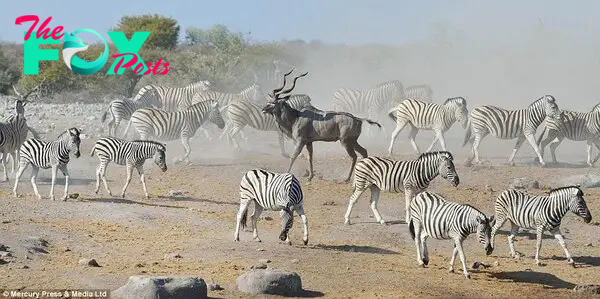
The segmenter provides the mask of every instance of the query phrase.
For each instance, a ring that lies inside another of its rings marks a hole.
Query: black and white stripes
[[[277,173],[261,169],[254,169],[247,172],[243,177],[240,183],[240,207],[236,219],[236,228],[234,234],[234,241],[239,241],[239,235],[240,227],[244,228],[246,226],[247,212],[248,207],[251,202],[255,203],[255,207],[251,218],[254,240],[261,242],[258,236],[256,223],[263,210],[267,210],[282,211],[282,215],[283,219],[282,228],[279,238],[291,245],[289,237],[289,231],[293,224],[293,215],[294,209],[302,219],[304,235],[303,239],[305,246],[308,242],[308,222],[307,218],[304,214],[303,199],[303,193],[299,182],[293,174],[287,173]]]
[[[456,172],[451,152],[439,151],[436,152],[430,152],[421,154],[416,160],[402,161],[398,161],[380,157],[370,156],[359,161],[355,167],[354,184],[354,191],[350,198],[347,210],[345,216],[345,224],[350,224],[350,215],[353,207],[357,200],[367,189],[371,189],[371,208],[377,221],[383,224],[385,223],[380,214],[377,208],[377,203],[381,191],[397,193],[401,192],[405,192],[406,209],[405,207],[406,216],[405,220],[407,224],[410,219],[409,206],[413,197],[427,188],[432,180],[439,175],[448,181],[454,186],[458,186],[459,182],[459,177]]]
[[[542,235],[544,231],[549,231],[556,239],[563,249],[569,264],[574,265],[574,262],[567,248],[560,230],[560,225],[562,220],[566,213],[570,211],[583,218],[587,224],[592,220],[592,216],[583,197],[584,193],[579,186],[568,186],[566,187],[552,189],[547,196],[539,196],[512,189],[503,191],[497,198],[495,202],[495,208],[496,222],[492,230],[492,246],[494,246],[494,237],[496,233],[508,219],[511,225],[510,233],[508,237],[509,246],[512,257],[517,257],[514,245],[514,239],[518,231],[519,227],[527,229],[535,229],[537,234],[535,262],[538,266],[541,263],[539,258],[542,241]]]
[[[36,197],[41,200],[41,196],[38,191],[35,179],[40,168],[45,169],[52,168],[52,180],[50,192],[50,198],[54,201],[54,189],[57,171],[60,169],[65,177],[65,185],[63,201],[67,199],[69,184],[69,175],[67,165],[70,159],[70,153],[74,153],[75,157],[79,159],[80,153],[79,147],[81,142],[80,135],[80,131],[76,128],[70,128],[59,135],[55,141],[48,142],[37,139],[29,139],[24,142],[20,149],[20,153],[19,168],[16,174],[13,195],[17,198],[17,191],[19,180],[27,166],[31,164],[32,168],[31,181]]]
[[[137,169],[146,198],[149,198],[145,178],[143,166],[147,159],[153,158],[154,162],[163,172],[167,170],[165,153],[166,149],[166,145],[158,142],[146,140],[140,140],[128,141],[112,137],[107,137],[98,139],[90,152],[90,156],[96,155],[100,162],[96,171],[96,184],[95,193],[98,193],[101,179],[108,194],[112,197],[112,193],[105,178],[107,165],[112,161],[116,164],[126,166],[127,178],[121,193],[121,197],[125,197],[125,193],[131,180],[133,169]]]
[[[408,100],[409,99],[417,100],[425,102],[432,102],[433,91],[432,90],[430,86],[425,84],[419,84],[421,85],[416,85],[410,86],[404,89],[405,96]]]
[[[115,136],[118,128],[122,120],[130,120],[131,116],[136,110],[149,107],[162,108],[162,103],[157,95],[157,90],[153,88],[148,90],[148,91],[133,99],[122,99],[114,100],[110,102],[106,111],[102,115],[101,122],[104,123],[110,111],[111,117],[112,117],[108,124],[108,130],[109,136]],[[129,121],[122,137],[126,137],[131,124]]]
[[[458,253],[462,264],[463,274],[470,279],[470,275],[467,270],[466,261],[462,243],[471,233],[476,233],[479,243],[483,244],[487,255],[491,254],[494,248],[491,242],[491,226],[494,222],[494,215],[487,219],[486,215],[477,209],[467,204],[461,204],[444,199],[441,195],[434,193],[425,191],[417,195],[413,200],[410,206],[411,218],[409,224],[409,230],[412,238],[415,242],[417,254],[417,261],[420,265],[424,266],[428,264],[429,260],[428,250],[426,241],[429,236],[435,239],[450,239],[454,240],[454,247],[450,263],[449,271],[454,273],[454,266],[457,253]]]
[[[136,101],[152,88],[156,91],[156,95],[161,103],[162,110],[167,111],[180,111],[185,109],[193,104],[192,99],[195,94],[203,93],[209,90],[211,85],[209,81],[204,80],[186,85],[185,87],[169,87],[153,85],[149,85],[142,87],[132,101]]]

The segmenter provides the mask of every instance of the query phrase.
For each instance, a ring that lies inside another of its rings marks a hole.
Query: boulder
[[[302,287],[301,278],[297,273],[275,269],[256,269],[240,275],[236,280],[237,287],[239,291],[253,295],[263,294],[267,294],[287,296],[298,296],[303,292]]]
[[[581,188],[595,188],[600,187],[600,176],[591,174],[583,174],[581,175],[577,175],[565,177],[560,179],[556,180],[554,184],[554,188],[569,186],[580,184]]]
[[[516,178],[511,182],[508,184],[508,188],[513,189],[540,189],[539,182],[529,177],[519,177],[521,178]]]
[[[154,299],[159,298],[182,299],[187,299],[196,298],[200,299],[207,298],[207,286],[204,280],[199,277],[193,277],[177,276],[173,277],[165,276],[131,276],[126,284],[111,293],[111,298],[122,299]]]

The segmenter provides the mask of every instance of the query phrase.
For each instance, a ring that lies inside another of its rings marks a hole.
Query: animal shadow
[[[353,225],[358,224],[375,224],[379,225],[379,222],[375,221],[359,221],[353,220],[352,223]],[[385,225],[389,225],[406,224],[406,222],[402,220],[393,220],[389,221],[387,221],[386,220]]]
[[[161,207],[170,208],[187,209],[186,207],[169,205],[159,204],[149,203],[140,201],[136,201],[122,198],[114,197],[111,197],[107,198],[94,198],[82,199],[81,201],[87,202],[106,203],[129,204],[136,204],[144,206]]]
[[[69,180],[69,184],[70,186],[74,186],[87,185],[91,183],[95,183],[96,181],[95,179],[83,178],[76,178],[70,177]],[[51,177],[37,177],[36,180],[37,183],[41,183],[49,185],[51,184]],[[56,178],[56,185],[64,185],[65,183],[65,178],[60,176],[60,171]],[[20,180],[20,181],[23,180],[23,176]]]
[[[579,257],[575,257],[573,258],[577,265],[579,263],[584,265],[579,265],[585,267],[600,266],[600,257],[592,256],[581,256]]]
[[[157,199],[167,201],[172,201],[177,202],[181,201],[194,202],[199,202],[223,205],[237,205],[240,203],[233,202],[217,201],[208,199],[192,198],[194,197],[184,196],[156,196]]]
[[[400,254],[397,252],[381,248],[370,246],[346,245],[332,245],[316,244],[313,248],[338,251],[349,252],[369,253],[376,254]]]
[[[536,284],[555,289],[573,289],[575,286],[575,284],[563,280],[552,274],[548,273],[532,271],[515,271],[513,272],[507,272],[489,273],[490,276],[498,279],[513,282],[527,283],[532,284]]]
[[[534,230],[530,230],[520,229],[519,230],[516,235],[516,239],[521,237],[525,237],[529,239],[530,240],[535,240],[537,239],[537,235]],[[509,230],[498,230],[497,235],[509,236],[510,232]],[[552,235],[547,234],[549,233],[545,233],[541,235],[543,240],[550,239],[554,239],[556,238]],[[534,231],[533,233],[529,231]]]

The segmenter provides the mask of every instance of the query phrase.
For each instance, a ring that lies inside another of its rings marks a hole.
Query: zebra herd
[[[357,200],[369,188],[371,192],[370,206],[377,221],[386,224],[377,208],[380,192],[405,193],[405,223],[415,244],[418,265],[426,266],[429,261],[426,239],[453,239],[450,271],[454,271],[456,255],[460,258],[464,275],[469,278],[462,244],[468,235],[475,234],[489,256],[495,248],[494,238],[499,229],[509,220],[511,228],[508,240],[511,255],[515,256],[514,238],[519,227],[537,230],[537,241],[535,262],[539,264],[542,233],[548,231],[553,234],[564,250],[568,263],[574,264],[559,227],[563,217],[570,211],[589,223],[592,218],[579,185],[552,189],[546,196],[538,196],[510,189],[501,193],[495,201],[495,215],[489,217],[473,206],[448,200],[438,193],[427,191],[430,184],[438,175],[455,187],[461,184],[452,153],[446,149],[444,133],[457,121],[466,129],[464,144],[471,143],[472,155],[466,163],[480,162],[478,148],[483,138],[490,134],[501,139],[518,139],[509,159],[510,164],[526,139],[535,150],[541,165],[545,165],[543,158],[543,145],[550,143],[554,161],[554,151],[563,138],[588,141],[588,162],[591,166],[591,143],[599,144],[600,121],[597,106],[589,113],[572,113],[560,110],[553,95],[542,96],[523,110],[507,110],[489,105],[476,107],[469,113],[465,97],[452,97],[441,104],[433,103],[431,87],[420,85],[405,90],[397,79],[383,83],[370,90],[340,89],[334,93],[334,110],[328,111],[314,107],[308,95],[292,93],[298,79],[308,74],[302,74],[295,77],[291,88],[285,89],[287,77],[294,69],[283,75],[283,85],[266,95],[256,82],[238,93],[224,93],[210,90],[211,83],[202,81],[180,88],[169,88],[152,85],[144,86],[132,100],[112,100],[102,118],[103,124],[110,113],[109,136],[97,139],[89,155],[98,157],[95,192],[99,192],[101,180],[107,193],[112,196],[105,177],[107,165],[111,162],[126,167],[127,177],[120,196],[124,197],[134,169],[139,173],[145,197],[149,197],[142,165],[150,158],[163,172],[167,171],[166,145],[152,139],[164,141],[180,139],[185,150],[185,155],[175,161],[189,164],[191,148],[189,141],[207,120],[216,125],[234,146],[239,146],[235,138],[246,125],[260,131],[277,131],[282,155],[290,157],[288,172],[279,173],[260,168],[251,169],[243,176],[239,186],[240,204],[236,219],[234,241],[239,241],[240,228],[246,227],[248,207],[254,201],[254,213],[250,216],[254,240],[258,241],[257,220],[263,210],[281,211],[283,220],[279,239],[291,245],[289,232],[293,224],[294,212],[302,219],[304,245],[308,243],[308,220],[305,214],[301,182],[290,172],[296,158],[306,146],[310,170],[308,180],[313,178],[313,141],[340,142],[352,160],[347,182],[352,181],[353,188],[343,222],[350,226],[350,215]],[[35,182],[39,169],[53,169],[50,198],[54,200],[54,187],[58,169],[65,177],[64,201],[68,198],[70,153],[80,158],[81,131],[74,127],[67,129],[53,141],[44,141],[37,137],[26,139],[29,130],[23,112],[25,98],[16,102],[16,114],[0,122],[1,149],[4,165],[7,155],[18,154],[12,160],[20,165],[15,175],[13,195],[18,196],[18,182],[26,167],[32,166],[31,182],[37,199],[41,198]],[[364,122],[381,127],[379,123],[370,119],[386,113],[397,124],[391,139],[387,157],[371,155],[358,142]],[[412,160],[396,160],[391,157],[396,136],[408,125],[411,129],[410,141],[418,157]],[[426,152],[421,154],[414,139],[419,129],[434,131],[434,140]],[[123,138],[113,137],[122,120],[128,120],[140,138],[126,141],[127,129]],[[291,156],[284,151],[283,137],[293,140],[295,149]],[[536,140],[536,131],[542,125],[548,138]],[[439,140],[442,151],[431,151]],[[366,119],[354,114],[366,113]],[[363,157],[358,161],[357,152]]]

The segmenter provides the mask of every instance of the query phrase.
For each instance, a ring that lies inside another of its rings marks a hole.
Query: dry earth
[[[94,194],[96,158],[88,155],[94,140],[84,140],[81,157],[70,162],[72,193],[79,193],[79,199],[53,202],[48,199],[50,171],[41,171],[38,181],[44,200],[34,200],[27,170],[20,184],[21,198],[14,199],[10,192],[13,180],[0,184],[0,244],[8,245],[14,256],[5,258],[9,263],[0,265],[0,288],[100,288],[115,289],[124,284],[130,275],[194,275],[221,284],[225,290],[208,292],[213,298],[247,298],[235,290],[235,279],[259,259],[270,259],[269,266],[299,272],[307,297],[346,298],[546,298],[586,297],[571,292],[574,285],[600,283],[599,189],[585,189],[587,202],[595,218],[590,226],[570,213],[563,222],[563,231],[577,267],[568,267],[559,244],[549,234],[541,247],[544,266],[535,266],[533,262],[535,238],[533,234],[523,233],[516,239],[516,249],[526,255],[517,261],[509,257],[505,230],[497,238],[497,247],[491,256],[485,256],[483,248],[471,237],[465,242],[468,267],[476,260],[492,266],[486,269],[472,270],[472,280],[465,279],[460,272],[447,274],[452,244],[449,240],[429,240],[431,264],[426,268],[417,267],[414,245],[404,224],[397,220],[404,218],[404,203],[402,194],[383,194],[379,206],[386,220],[392,221],[392,225],[379,225],[373,219],[366,192],[353,210],[353,225],[344,226],[343,219],[352,187],[338,182],[346,175],[348,163],[339,144],[315,144],[317,178],[309,185],[302,176],[307,163],[300,158],[292,171],[302,179],[305,198],[305,209],[309,220],[310,238],[308,247],[302,245],[300,220],[296,215],[292,233],[292,247],[278,241],[279,213],[265,212],[272,220],[262,219],[257,226],[263,243],[253,242],[250,231],[241,232],[241,242],[233,242],[234,218],[238,208],[238,183],[248,169],[260,167],[276,171],[285,171],[289,162],[278,154],[275,134],[246,131],[259,139],[236,153],[221,141],[208,141],[198,135],[193,141],[193,166],[169,165],[169,170],[163,174],[150,161],[145,165],[151,200],[143,199],[138,176],[134,177],[125,199],[111,198],[102,189],[98,195]],[[467,148],[460,148],[460,128],[453,128],[447,144],[456,157],[461,183],[457,189],[438,178],[429,190],[445,194],[448,199],[473,205],[490,215],[495,197],[515,177],[529,176],[539,181],[542,186],[550,186],[557,176],[598,172],[580,165],[585,153],[585,144],[565,142],[557,153],[569,163],[558,167],[540,168],[530,163],[533,151],[526,143],[518,154],[515,167],[506,167],[505,162],[514,142],[486,138],[482,146],[482,156],[491,160],[490,165],[476,168],[462,167]],[[110,165],[107,176],[114,194],[118,194],[125,177],[124,168]],[[41,237],[49,242],[45,253],[27,250],[29,236]],[[397,141],[398,158],[415,158],[404,134]],[[361,139],[372,155],[384,155],[387,142],[370,143]],[[167,153],[169,160],[182,152],[179,141],[171,141]],[[102,267],[85,267],[78,264],[80,258],[95,258]],[[422,147],[428,145],[431,135],[423,131],[417,138]],[[168,190],[184,190],[184,197],[167,197]],[[63,177],[59,175],[56,196],[62,195]],[[168,253],[180,253],[181,259],[164,259]],[[529,190],[539,194],[545,190]],[[457,258],[457,270],[462,266]]]

